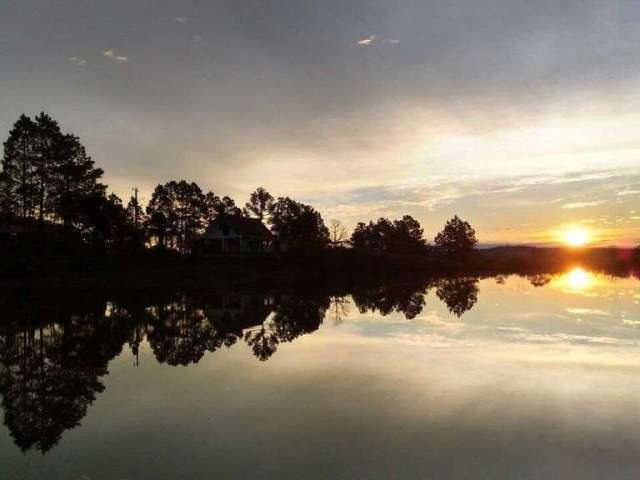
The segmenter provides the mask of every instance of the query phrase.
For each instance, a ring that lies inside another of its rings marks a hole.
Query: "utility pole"
[[[138,189],[139,188],[135,187],[133,188],[134,194],[135,205],[134,218],[135,230],[138,231],[138,222],[139,212],[138,193]]]

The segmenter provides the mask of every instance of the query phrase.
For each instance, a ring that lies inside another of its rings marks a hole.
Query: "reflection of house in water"
[[[224,215],[220,215],[210,224],[203,235],[201,240],[203,253],[215,254],[216,253],[258,253],[270,250],[272,242],[272,234],[259,219],[239,216]]]
[[[226,295],[211,295],[206,297],[205,313],[211,325],[220,326],[224,325],[231,328],[240,335],[242,331],[248,328],[262,324],[274,309],[275,302],[273,297],[270,296],[258,295],[224,294]]]

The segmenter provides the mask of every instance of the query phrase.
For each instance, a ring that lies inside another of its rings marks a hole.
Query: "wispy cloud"
[[[115,55],[115,54],[112,49],[107,49],[103,51],[103,56],[112,60],[119,62],[126,62],[128,61],[128,57],[119,55]]]
[[[75,56],[72,56],[68,58],[68,61],[72,63],[77,66],[81,67],[86,65],[86,60]]]
[[[373,44],[376,38],[376,35],[370,35],[369,37],[361,39],[356,42],[358,46],[369,46]]]
[[[635,195],[640,194],[640,190],[635,189],[631,189],[627,187],[627,188],[617,193],[617,196],[622,196]]]
[[[375,43],[381,43],[391,45],[396,45],[400,43],[400,40],[388,38],[380,39],[375,35],[373,34],[368,37],[357,40],[357,45],[365,47],[372,45]]]
[[[597,200],[599,201],[578,202],[574,202],[565,204],[560,208],[567,209],[577,209],[598,206],[602,205],[606,203],[606,201],[602,200]]]
[[[606,316],[612,315],[606,311],[598,309],[580,308],[567,308],[566,311],[571,314],[578,315],[585,315]]]
[[[175,17],[175,21],[179,23],[187,23],[189,20],[189,18],[184,16],[177,16],[179,17]]]

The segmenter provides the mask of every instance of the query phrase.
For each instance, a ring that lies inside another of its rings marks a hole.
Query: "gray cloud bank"
[[[256,185],[314,200],[320,190],[336,200],[328,209],[343,205],[351,193],[338,198],[340,192],[376,191],[380,202],[385,198],[381,182],[396,185],[439,182],[439,190],[462,190],[454,181],[462,172],[481,177],[514,177],[547,172],[551,163],[566,171],[601,170],[605,156],[588,153],[584,161],[547,159],[539,164],[537,158],[559,156],[543,139],[533,160],[513,147],[501,158],[502,138],[498,135],[490,152],[473,148],[475,159],[442,152],[433,144],[446,135],[481,138],[561,118],[633,115],[638,110],[637,67],[640,60],[640,12],[632,2],[490,0],[416,1],[213,1],[115,1],[105,2],[23,0],[2,3],[0,20],[0,129],[6,133],[19,114],[46,110],[83,138],[94,158],[108,173],[108,181],[123,196],[134,183],[148,191],[157,181],[186,177],[218,191],[244,196]],[[640,152],[640,136],[631,132],[619,139],[613,133],[604,140],[625,143],[626,154],[606,158],[609,168]],[[563,142],[572,153],[583,147],[590,151],[602,142]],[[437,201],[424,196],[415,201],[426,209],[417,215],[423,220]],[[589,197],[564,204],[600,201]],[[364,48],[356,42],[373,38]]]

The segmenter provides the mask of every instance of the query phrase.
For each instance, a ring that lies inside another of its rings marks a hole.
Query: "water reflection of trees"
[[[435,280],[431,282],[387,285],[367,290],[357,291],[352,294],[355,303],[360,313],[376,312],[384,316],[394,313],[400,313],[407,319],[412,319],[421,314],[426,305],[426,295],[431,288],[435,288],[436,295],[447,307],[452,314],[460,317],[466,312],[473,308],[477,301],[479,278],[456,277]]]
[[[276,301],[274,310],[267,320],[261,323],[258,328],[251,329],[245,333],[244,339],[251,347],[255,356],[262,361],[266,360],[274,354],[279,344],[291,342],[303,334],[311,333],[317,330],[323,322],[326,312],[330,305],[330,299],[326,297],[279,296]]]
[[[537,287],[541,287],[546,285],[551,282],[552,276],[553,275],[545,274],[536,274],[532,275],[529,275],[526,277],[530,282],[532,286]]]
[[[436,294],[439,299],[445,303],[449,311],[458,317],[461,317],[466,312],[472,309],[476,303],[479,290],[478,285],[478,278],[474,278],[458,277],[460,278],[441,279],[436,282]]]
[[[198,362],[213,345],[216,332],[208,322],[203,309],[199,307],[188,298],[184,296],[171,303],[151,306],[148,311],[148,322],[146,333],[151,348],[158,362],[173,365],[186,365]]]
[[[47,452],[59,441],[64,431],[78,426],[98,394],[104,390],[102,379],[108,372],[108,363],[128,345],[137,360],[139,348],[146,340],[157,362],[173,366],[196,364],[206,355],[244,342],[258,360],[267,361],[282,345],[319,329],[327,316],[339,324],[348,314],[350,301],[344,296],[319,293],[273,294],[155,294],[150,296],[134,295],[109,301],[103,297],[82,296],[64,301],[64,296],[54,295],[32,298],[27,295],[0,297],[0,391],[5,423],[18,446],[24,451],[32,449]],[[433,285],[428,282],[384,286],[354,291],[352,301],[360,312],[376,311],[385,316],[396,311],[410,320],[416,317],[424,310],[426,293]],[[475,304],[477,297],[477,280],[457,279],[436,282],[436,293],[456,315],[461,315]]]
[[[5,423],[17,444],[23,451],[35,448],[45,453],[58,442],[63,432],[78,425],[86,413],[88,407],[104,388],[99,378],[107,373],[108,362],[120,353],[127,338],[127,326],[116,319],[104,315],[105,303],[95,305],[91,310],[69,311],[57,303],[47,304],[45,321],[38,324],[28,323],[22,327],[4,328],[1,337],[0,364],[4,365],[0,383]],[[29,319],[38,316],[39,304],[31,307],[20,304],[18,309]],[[14,317],[12,321],[17,323],[20,319]]]
[[[395,312],[403,314],[408,319],[413,319],[421,313],[426,304],[425,298],[428,285],[426,282],[419,284],[404,284],[382,286],[367,290],[355,291],[352,295],[355,303],[360,313],[377,312],[385,316]]]

